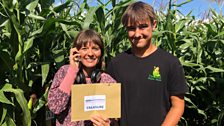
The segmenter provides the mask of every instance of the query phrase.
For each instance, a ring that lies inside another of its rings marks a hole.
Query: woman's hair
[[[96,66],[97,69],[101,69],[102,65],[103,56],[104,52],[104,44],[100,34],[96,32],[97,31],[90,29],[86,29],[88,30],[83,30],[79,32],[77,36],[75,38],[73,42],[73,49],[75,46],[78,50],[83,46],[88,46],[86,45],[90,42],[94,42],[93,43],[98,45],[100,48],[101,52],[101,56],[99,62]]]
[[[129,22],[132,25],[136,25],[136,24],[141,22],[150,21],[150,22],[152,25],[155,19],[156,21],[156,15],[152,6],[150,6],[150,5],[140,1],[139,2],[135,2],[129,5],[126,10],[122,16],[122,20],[121,20],[123,25],[126,27],[128,24]]]

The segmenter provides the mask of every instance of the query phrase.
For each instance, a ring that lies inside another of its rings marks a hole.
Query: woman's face
[[[97,65],[100,60],[102,53],[101,55],[101,51],[100,46],[92,42],[88,42],[85,47],[85,45],[81,45],[83,46],[79,49],[80,59],[81,61],[83,66],[87,68],[93,68]]]

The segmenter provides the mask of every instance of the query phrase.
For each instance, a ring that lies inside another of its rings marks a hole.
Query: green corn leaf
[[[69,32],[68,34],[68,30],[66,26],[67,25],[65,25],[62,23],[60,23],[60,25],[65,33],[70,37]]]
[[[34,36],[41,33],[43,31],[43,27],[42,25],[39,29],[31,33],[31,36]]]
[[[15,57],[15,61],[18,62],[22,60],[22,55],[23,57],[22,52],[21,46],[19,46],[19,49]]]
[[[0,121],[0,125],[2,126],[3,124],[3,122],[5,118],[7,113],[7,109],[4,107],[2,107],[2,116]]]
[[[31,118],[30,111],[29,111],[27,106],[27,102],[25,98],[22,90],[21,89],[5,88],[4,91],[6,92],[10,92],[15,94],[15,97],[17,101],[22,109],[23,113],[23,125],[27,126],[31,126]],[[10,125],[12,123],[10,119],[9,121]]]
[[[5,96],[3,91],[0,90],[0,102],[2,103],[9,104],[14,106],[14,104],[8,100]]]
[[[23,53],[25,53],[32,47],[33,43],[34,37],[30,38],[24,43],[24,46]]]
[[[73,1],[71,0],[66,0],[66,2],[65,3],[58,6],[53,9],[56,13],[57,13],[63,10],[69,6],[69,4]]]
[[[45,21],[43,20],[46,20],[44,17],[36,15],[32,13],[31,13],[27,16],[34,19]]]
[[[172,6],[182,7],[181,6],[188,3],[192,1],[193,0],[187,0],[185,1],[180,4],[172,4]]]
[[[218,118],[218,126],[221,126],[224,118],[224,110],[223,110],[219,113]]]
[[[95,17],[93,17],[96,11],[99,7],[90,7],[90,10],[89,8],[88,12],[86,16],[86,20],[85,18],[84,23],[82,29],[88,29],[91,23],[93,22],[94,18]]]
[[[184,28],[187,21],[185,20],[180,20],[180,21],[176,23],[175,28],[175,33],[180,32],[182,28],[183,29]]]
[[[99,7],[96,11],[96,16],[99,23],[100,28],[102,33],[105,33],[105,17],[104,12],[102,7]]]
[[[180,45],[179,48],[182,50],[184,50],[191,47],[192,45],[191,40],[187,39],[185,39],[181,41],[185,41],[186,43]]]
[[[181,62],[183,66],[187,66],[191,67],[196,66],[200,66],[198,64],[189,62]]]
[[[60,50],[53,50],[52,53],[53,51],[53,56],[55,60],[55,62],[59,63],[64,61],[65,57],[64,56],[64,50],[62,49]]]
[[[224,69],[217,68],[210,66],[208,66],[204,68],[211,70],[211,73],[222,72],[224,72]]]
[[[207,119],[207,115],[204,110],[198,109],[197,108],[198,113],[204,116],[205,119]]]
[[[7,20],[4,21],[0,26],[1,27],[7,27],[8,26],[10,22],[8,18]]]
[[[49,66],[50,68],[49,63],[46,63],[41,65],[42,79],[42,86],[43,86],[49,72]]]
[[[4,124],[1,126],[16,126],[16,125],[13,119],[9,117],[5,117],[7,118],[4,120],[6,120]]]
[[[220,37],[224,35],[224,31],[223,31],[219,33],[213,38],[217,38]]]
[[[32,11],[37,7],[39,0],[36,0],[32,2],[27,5],[26,8],[27,9],[30,11]]]

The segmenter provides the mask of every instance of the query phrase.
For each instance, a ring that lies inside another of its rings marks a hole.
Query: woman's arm
[[[48,98],[48,106],[51,111],[55,114],[59,114],[61,112],[66,109],[68,101],[69,101],[70,97],[71,87],[74,82],[74,80],[78,71],[79,70],[77,70],[73,68],[68,65],[65,65],[60,68],[57,73],[56,73],[49,91]]]

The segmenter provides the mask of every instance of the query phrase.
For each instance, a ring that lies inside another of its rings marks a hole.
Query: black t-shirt
[[[160,126],[165,118],[166,115],[170,108],[170,95],[185,94],[187,90],[186,82],[184,76],[183,69],[177,57],[174,56],[158,48],[155,52],[146,57],[142,58],[137,57],[129,50],[121,54],[114,58],[108,66],[107,72],[114,78],[121,83],[122,87],[122,103],[121,122],[121,126]]]

